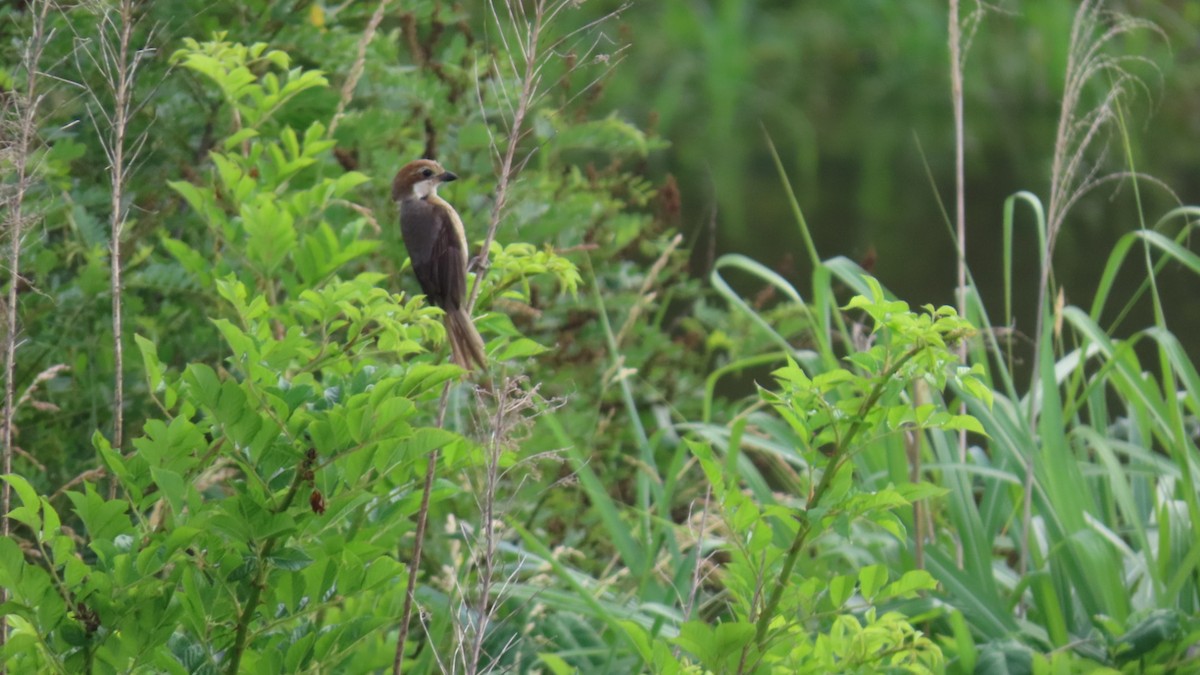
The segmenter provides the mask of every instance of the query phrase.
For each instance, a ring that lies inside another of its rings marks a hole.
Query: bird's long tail
[[[476,329],[469,315],[461,308],[446,311],[444,322],[454,361],[459,365],[469,371],[477,369],[486,370],[487,362],[482,338]]]

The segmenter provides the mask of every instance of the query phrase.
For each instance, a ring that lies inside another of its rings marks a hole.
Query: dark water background
[[[953,303],[955,252],[937,196],[953,212],[954,182],[946,2],[683,0],[637,4],[622,14],[623,36],[631,45],[616,77],[607,83],[601,103],[671,141],[671,148],[652,157],[651,171],[676,175],[683,195],[685,230],[705,229],[716,209],[716,252],[742,252],[780,271],[806,294],[810,275],[800,237],[764,139],[764,130],[778,146],[822,257],[874,258],[874,273],[899,296],[915,305]],[[1028,189],[1048,206],[1050,171],[1075,1],[998,2],[970,34],[965,68],[967,259],[995,322],[1003,320],[1002,229],[1003,203],[1012,193]],[[1144,216],[1149,227],[1177,203],[1200,204],[1200,1],[1110,2],[1108,8],[1152,21],[1158,28],[1137,30],[1111,42],[1109,53],[1137,56],[1125,65],[1142,82],[1123,99],[1136,170],[1155,176],[1176,194],[1143,182]],[[1055,252],[1055,274],[1069,303],[1088,308],[1107,259],[1120,236],[1139,227],[1139,215],[1129,182],[1112,182],[1093,190],[1068,215]],[[1159,279],[1169,324],[1196,361],[1200,354],[1200,279],[1171,265]],[[1017,209],[1013,291],[1016,329],[1032,333],[1036,307],[1037,241],[1027,210]],[[1104,318],[1106,326],[1146,274],[1141,254],[1132,255]],[[1119,137],[1112,134],[1093,152],[1104,172],[1127,169]],[[1121,336],[1153,323],[1151,304],[1142,301],[1117,332]],[[1100,99],[1109,80],[1101,76],[1088,90],[1088,105]]]

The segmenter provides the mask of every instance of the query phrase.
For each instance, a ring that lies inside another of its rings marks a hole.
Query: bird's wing
[[[449,311],[458,309],[463,303],[466,290],[466,254],[454,215],[447,209],[422,200],[403,203],[401,211],[401,230],[411,259],[414,272],[424,292],[432,303]]]

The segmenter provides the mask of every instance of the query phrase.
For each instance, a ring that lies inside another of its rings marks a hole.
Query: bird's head
[[[442,183],[448,182],[458,179],[455,174],[445,170],[438,162],[428,159],[419,159],[409,163],[400,169],[393,180],[392,191],[393,201],[400,201],[406,199],[421,199],[436,194],[437,187]]]

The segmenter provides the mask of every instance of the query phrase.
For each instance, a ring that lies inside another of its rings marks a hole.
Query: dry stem
[[[15,391],[15,362],[18,338],[18,291],[21,285],[19,265],[25,223],[24,202],[31,183],[31,158],[37,137],[37,113],[43,94],[39,94],[39,66],[45,46],[49,42],[46,21],[51,4],[49,0],[30,5],[32,20],[31,32],[25,46],[20,66],[27,75],[24,92],[12,91],[7,99],[16,118],[16,126],[12,141],[5,150],[10,154],[16,177],[12,195],[5,198],[7,217],[9,284],[5,317],[4,365],[5,381],[3,424],[2,473],[12,473],[13,436],[13,421],[16,408]],[[1,488],[0,533],[7,538],[10,531],[8,515],[11,505],[11,487],[6,481]],[[0,647],[4,646],[7,640],[8,624],[5,616],[0,616]],[[0,605],[8,600],[8,590],[0,587]],[[6,670],[0,665],[0,674]]]
[[[494,398],[495,409],[488,436],[486,461],[482,485],[472,493],[478,495],[477,503],[482,519],[480,530],[483,545],[473,547],[478,586],[474,609],[466,615],[473,617],[465,631],[466,647],[463,651],[465,672],[470,675],[480,672],[485,640],[493,618],[495,608],[508,585],[495,577],[499,563],[498,508],[502,481],[509,472],[501,466],[504,452],[515,448],[528,430],[533,417],[547,409],[539,397],[537,386],[525,388],[526,379],[522,377],[505,377],[495,388],[484,392],[484,397],[489,395]],[[493,663],[503,653],[492,655]]]
[[[382,19],[391,0],[381,0],[378,5],[358,43],[357,55],[347,79],[342,88],[338,105],[327,132],[327,137],[332,138],[348,105],[352,99],[354,92],[363,73],[366,57],[366,51]]]
[[[403,667],[404,649],[408,635],[416,582],[427,525],[430,499],[436,472],[436,466],[441,450],[436,447],[430,454],[425,475],[421,502],[418,512],[413,548],[409,565],[405,596],[399,626],[399,632],[393,664],[393,675],[401,675]],[[442,390],[435,427],[443,427],[445,419],[451,386],[448,381]]]
[[[949,0],[950,13],[949,30],[949,45],[951,64],[951,78],[955,144],[956,208],[955,212],[957,255],[957,308],[960,316],[966,316],[966,305],[967,287],[965,254],[966,250],[965,199],[963,83],[962,77],[963,55],[961,49],[961,34],[959,0]],[[963,429],[959,434],[959,462],[966,462],[966,433]],[[966,362],[967,353],[965,340],[958,345],[959,362]],[[960,413],[965,413],[965,401],[960,406]]]

